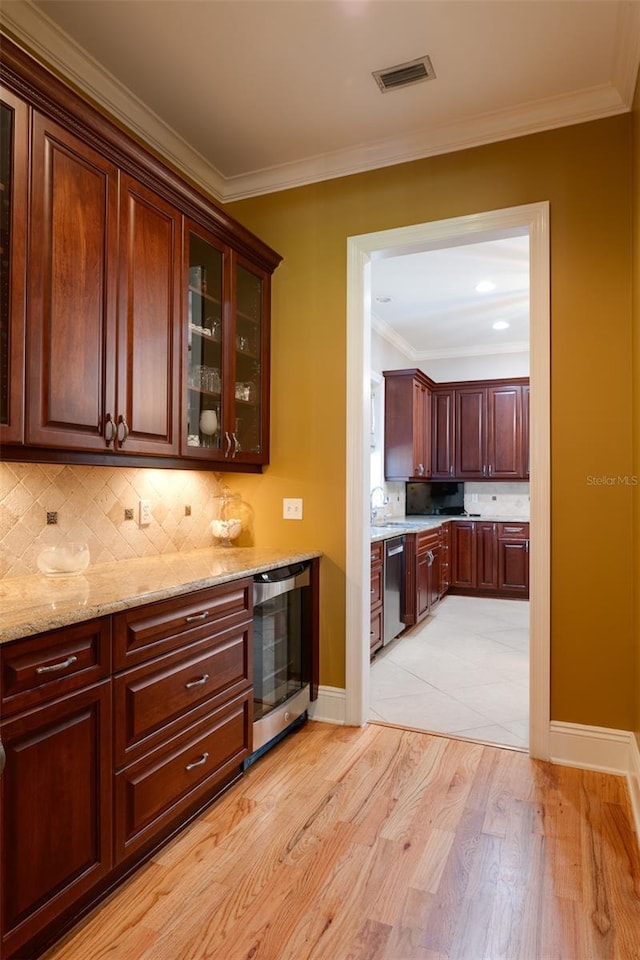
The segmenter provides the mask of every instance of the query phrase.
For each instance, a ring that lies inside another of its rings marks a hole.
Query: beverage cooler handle
[[[387,554],[388,557],[396,555],[404,552],[404,545],[400,545],[400,546],[393,548],[394,549],[388,551]]]

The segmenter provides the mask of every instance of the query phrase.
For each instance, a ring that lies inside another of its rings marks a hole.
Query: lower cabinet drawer
[[[178,730],[191,724],[231,697],[243,691],[251,683],[252,665],[250,658],[252,624],[244,624],[225,631],[215,637],[192,645],[185,651],[170,654],[129,670],[114,679],[115,713],[115,763],[117,768],[147,752],[167,737],[167,725],[174,721]]]
[[[383,607],[379,606],[377,610],[371,612],[370,629],[370,652],[373,653],[382,646],[382,629]]]
[[[115,780],[115,862],[119,862],[171,826],[172,821],[210,793],[211,797],[240,770],[240,766],[251,750],[252,712],[252,695],[249,691],[187,729],[116,775]]]

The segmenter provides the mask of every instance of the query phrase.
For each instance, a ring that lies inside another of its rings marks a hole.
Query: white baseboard
[[[633,817],[637,836],[640,844],[640,750],[636,736],[632,735],[629,753],[629,770],[627,776]]]
[[[628,776],[630,750],[633,734],[629,731],[611,729],[564,722],[551,721],[549,731],[549,758],[551,762],[569,766],[573,766],[618,775]]]
[[[309,717],[314,720],[341,725],[346,724],[346,693],[344,689],[320,685],[318,691],[318,699],[310,704]]]

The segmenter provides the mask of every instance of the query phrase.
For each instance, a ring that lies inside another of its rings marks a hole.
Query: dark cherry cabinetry
[[[2,958],[38,957],[41,951],[242,773],[242,764],[252,747],[252,579],[244,579],[0,646],[1,736],[6,753],[6,766],[0,782]]]
[[[428,615],[444,593],[443,566],[443,542],[444,536],[442,526],[435,529],[405,536],[406,573],[403,621],[409,625],[418,623]]]
[[[477,593],[499,597],[528,598],[529,540],[529,523],[511,523],[480,521],[451,521],[452,553],[452,567],[451,588],[454,593]]]
[[[529,476],[529,387],[527,379],[436,383],[418,369],[385,371],[385,479],[390,480],[526,480]]]
[[[455,394],[455,475],[459,480],[516,480],[525,478],[522,400],[522,383],[506,383],[501,385],[456,387]]]
[[[112,794],[111,693],[108,618],[8,645],[1,650],[2,718],[0,733],[6,752],[6,767],[0,783],[0,828],[2,859],[2,957],[33,956],[35,952],[21,949],[66,913],[107,875],[112,866]]]
[[[454,390],[437,388],[432,394],[432,426],[432,479],[453,479],[455,474],[455,423]]]
[[[385,384],[385,479],[392,480],[428,479],[431,475],[431,393],[428,380],[420,370],[384,371]]]
[[[525,523],[498,523],[498,585],[500,592],[510,596],[525,598],[529,597],[529,525]]]
[[[27,238],[28,156],[28,113],[26,104],[8,90],[0,88],[0,443],[21,443],[24,438],[24,356],[26,249]]]
[[[2,303],[0,333],[0,434],[6,459],[121,464],[226,466],[258,472],[269,459],[270,276],[281,258],[8,40],[3,39],[1,124]]]
[[[371,610],[370,641],[370,653],[372,657],[383,644],[383,618],[384,614],[383,605],[383,541],[378,541],[371,544],[370,604]]]

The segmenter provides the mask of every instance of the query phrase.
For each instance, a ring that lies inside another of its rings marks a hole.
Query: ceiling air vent
[[[372,73],[382,92],[385,92],[419,82],[436,78],[435,72],[429,56],[423,57],[385,69],[376,71]]]

